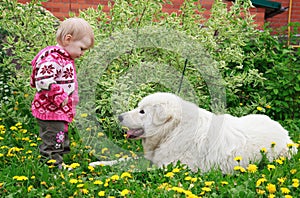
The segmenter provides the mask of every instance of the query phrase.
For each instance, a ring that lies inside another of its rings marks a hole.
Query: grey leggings
[[[70,151],[70,143],[68,135],[68,123],[63,121],[43,120],[37,119],[38,124],[40,128],[40,132],[39,133],[42,140],[42,144],[40,145],[39,146],[40,154],[45,157],[48,158],[56,160],[55,165],[57,165],[62,164],[63,160],[63,154],[69,153]]]

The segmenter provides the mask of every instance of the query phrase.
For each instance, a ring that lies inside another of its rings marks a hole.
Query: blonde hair
[[[73,17],[75,18],[69,18],[63,21],[60,25],[56,33],[56,39],[58,43],[58,44],[62,45],[63,43],[63,39],[64,39],[66,35],[70,34],[71,35],[73,40],[75,41],[80,40],[84,37],[86,36],[90,37],[90,46],[88,47],[92,47],[94,44],[94,35],[93,30],[89,23],[85,20],[81,18]]]

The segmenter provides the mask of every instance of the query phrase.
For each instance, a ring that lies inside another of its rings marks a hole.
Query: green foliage
[[[40,4],[33,1],[27,4],[19,4],[15,1],[6,0],[1,2],[0,7],[1,18],[0,22],[1,32],[5,32],[2,47],[2,60],[0,64],[1,71],[5,71],[1,75],[1,80],[4,84],[5,89],[1,89],[1,96],[8,92],[5,96],[6,103],[1,105],[1,109],[0,116],[8,122],[12,123],[19,118],[29,119],[31,117],[30,108],[30,104],[33,97],[34,91],[29,85],[29,78],[31,71],[31,61],[38,51],[47,46],[55,44],[54,35],[55,37],[55,28],[58,24],[58,20],[50,13],[41,7]],[[1,103],[5,102],[5,100],[1,100]],[[28,119],[25,123],[29,123]]]
[[[208,74],[210,68],[217,68],[226,91],[227,112],[239,116],[251,113],[265,113],[281,123],[288,130],[295,141],[299,141],[300,122],[299,116],[300,52],[285,46],[268,28],[260,32],[253,23],[253,18],[246,10],[250,7],[247,0],[241,5],[238,1],[228,10],[224,3],[218,1],[213,5],[211,19],[205,20],[202,15],[204,9],[192,1],[185,1],[180,10],[180,14],[173,13],[169,15],[161,11],[162,4],[169,2],[163,0],[129,1],[116,0],[109,13],[102,12],[103,5],[95,9],[88,9],[78,14],[89,22],[95,30],[96,42],[95,48],[86,53],[82,59],[76,60],[78,74],[89,80],[91,73],[97,77],[97,86],[91,88],[89,82],[79,81],[80,88],[89,88],[88,92],[83,91],[80,97],[84,103],[92,103],[97,114],[97,121],[101,123],[102,131],[98,131],[96,140],[100,142],[105,133],[120,148],[134,152],[143,151],[140,142],[127,140],[123,137],[123,130],[116,120],[117,114],[135,107],[142,97],[154,92],[161,91],[174,92],[208,110],[212,109],[211,100],[214,96],[210,90],[217,73]],[[66,164],[80,163],[80,167],[70,172],[65,170],[59,171],[39,161],[38,145],[40,141],[37,127],[30,111],[30,106],[35,90],[30,88],[29,81],[31,70],[31,61],[38,51],[46,46],[55,44],[55,32],[59,21],[48,12],[40,7],[41,1],[33,1],[25,5],[9,0],[5,0],[0,3],[1,50],[0,55],[0,95],[1,99],[0,122],[0,197],[22,197],[25,193],[29,197],[40,197],[49,194],[53,197],[72,196],[76,197],[97,196],[100,191],[104,191],[106,196],[114,196],[119,197],[124,189],[130,190],[129,196],[136,197],[183,197],[193,194],[205,197],[249,197],[264,197],[269,195],[266,187],[268,183],[277,184],[276,196],[283,196],[280,187],[288,187],[291,191],[291,195],[298,196],[299,188],[292,179],[299,178],[299,153],[289,160],[284,160],[282,164],[265,160],[258,164],[258,169],[256,173],[235,171],[236,175],[224,175],[219,171],[213,171],[204,174],[200,172],[194,173],[180,164],[150,171],[134,172],[134,167],[97,167],[93,170],[87,166],[89,162],[95,160],[94,149],[83,144],[77,128],[71,127],[72,151],[65,158]],[[107,149],[105,145],[99,145],[101,152],[96,155],[104,160],[113,158],[126,157],[125,153],[120,153]],[[204,55],[209,55],[211,62],[195,63],[197,51],[185,50],[200,45]],[[131,172],[132,177],[113,181],[111,176],[120,175],[125,171]],[[181,75],[186,67],[181,92],[178,93]],[[264,176],[268,180],[257,187],[256,182]],[[23,175],[29,180],[19,181],[13,177]],[[280,178],[287,178],[283,186],[278,183]],[[169,37],[161,33],[162,29],[170,32]],[[270,164],[276,166],[275,170],[267,169]],[[147,81],[140,80],[140,76],[147,77]],[[171,172],[175,173],[173,177],[165,176]],[[258,194],[259,189],[265,191],[263,195]],[[144,36],[142,41],[134,35]],[[72,179],[76,180],[77,184],[71,183]],[[95,184],[99,179],[103,184]],[[215,181],[210,186],[207,181]],[[142,73],[146,67],[148,73]]]

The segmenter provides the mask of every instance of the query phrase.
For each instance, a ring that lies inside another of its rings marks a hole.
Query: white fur
[[[119,117],[121,124],[131,129],[143,129],[144,133],[135,139],[142,139],[145,158],[152,161],[156,165],[160,167],[172,163],[180,162],[187,165],[194,171],[200,169],[203,173],[214,168],[220,168],[224,174],[232,172],[234,167],[238,165],[243,166],[245,169],[249,163],[257,161],[261,159],[260,149],[267,148],[267,157],[271,160],[277,157],[282,156],[290,157],[291,154],[297,152],[296,148],[288,149],[287,144],[293,143],[289,136],[287,131],[277,122],[272,120],[266,115],[249,115],[238,118],[228,114],[220,115],[216,115],[206,110],[199,108],[194,104],[186,101],[173,94],[167,93],[156,93],[143,98],[136,109],[122,114]],[[242,159],[239,163],[233,159],[241,155]],[[275,147],[271,148],[272,141],[276,143]]]

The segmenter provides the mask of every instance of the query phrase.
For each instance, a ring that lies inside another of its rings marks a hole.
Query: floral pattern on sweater
[[[59,46],[49,46],[39,52],[32,62],[33,71],[31,77],[31,86],[37,90],[33,100],[31,108],[33,116],[42,120],[60,120],[68,122],[72,121],[75,115],[75,108],[78,102],[78,88],[76,76],[76,72],[75,68],[74,61],[66,51]],[[62,102],[68,97],[68,102],[66,106],[61,106]]]

